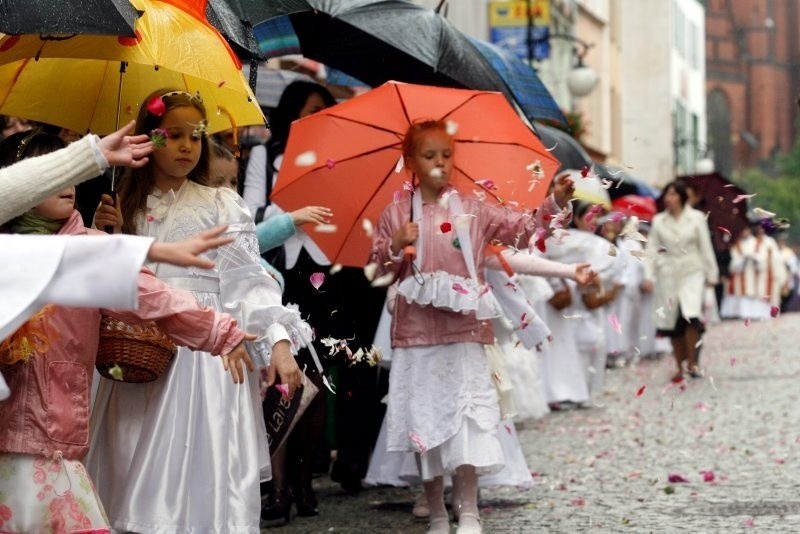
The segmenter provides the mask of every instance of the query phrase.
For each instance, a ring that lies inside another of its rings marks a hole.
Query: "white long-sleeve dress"
[[[153,383],[128,384],[102,380],[92,415],[92,439],[86,465],[102,499],[113,529],[145,533],[259,533],[260,505],[259,481],[270,478],[269,454],[258,385],[258,372],[249,373],[243,385],[234,384],[219,359],[181,346],[168,371]],[[236,241],[206,254],[217,264],[211,271],[165,265],[149,266],[170,285],[192,291],[200,304],[232,314],[245,331],[261,336],[247,348],[253,358],[266,365],[272,345],[282,339],[290,339],[298,347],[311,333],[296,311],[281,305],[280,286],[260,267],[254,225],[242,200],[226,188],[212,189],[188,181],[176,192],[154,192],[148,199],[146,212],[137,216],[137,232],[168,242],[180,240],[219,224],[229,224],[228,232]]]

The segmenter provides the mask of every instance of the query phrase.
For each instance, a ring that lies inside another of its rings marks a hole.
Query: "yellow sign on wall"
[[[550,22],[550,0],[532,0],[529,2],[525,0],[504,1],[500,0],[491,0],[489,4],[489,23],[491,27],[519,27],[528,25],[528,6],[530,3],[530,9],[533,16],[533,26],[549,26]]]

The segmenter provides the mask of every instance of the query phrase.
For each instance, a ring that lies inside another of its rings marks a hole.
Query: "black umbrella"
[[[437,86],[502,91],[512,103],[516,103],[513,94],[505,82],[467,37],[436,12],[404,0],[304,0],[312,9],[298,12],[298,0],[275,0],[271,5],[275,8],[284,7],[296,35],[303,55],[345,72],[371,86],[377,86],[390,80]]]
[[[12,35],[29,34],[85,34],[134,36],[134,23],[138,15],[136,8],[127,0],[0,0],[0,32]]]
[[[224,36],[238,56],[243,59],[264,59],[263,55],[259,49],[258,44],[253,32],[253,25],[250,19],[242,16],[230,4],[230,0],[207,0],[205,15],[208,21]]]
[[[585,166],[590,168],[593,164],[592,159],[579,142],[567,133],[556,128],[539,123],[535,124],[536,129],[544,146],[550,150],[552,155],[556,157],[562,165],[559,170],[568,169],[573,169],[580,170]]]

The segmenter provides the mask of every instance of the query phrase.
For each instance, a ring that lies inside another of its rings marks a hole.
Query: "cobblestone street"
[[[800,481],[796,451],[800,448],[797,380],[800,375],[800,314],[791,314],[766,323],[727,322],[711,327],[705,338],[701,362],[706,378],[689,381],[684,389],[669,383],[675,367],[671,357],[606,372],[606,390],[590,409],[553,413],[520,429],[520,436],[536,484],[531,489],[501,488],[481,490],[481,505],[485,532],[709,532],[800,532]],[[425,532],[426,523],[410,516],[415,489],[386,488],[368,489],[355,497],[346,496],[326,478],[316,479],[322,512],[318,518],[296,518],[287,526],[264,532]]]

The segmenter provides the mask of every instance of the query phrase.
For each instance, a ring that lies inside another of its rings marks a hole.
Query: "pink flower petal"
[[[329,159],[326,161],[326,165],[328,169],[332,169],[335,167],[336,163],[333,159]]]
[[[281,392],[282,396],[288,397],[289,393],[288,385],[284,384],[275,384],[275,388],[279,391]]]
[[[621,330],[622,330],[620,321],[616,315],[612,313],[608,316],[608,320],[612,328],[617,334],[621,334]]]
[[[688,479],[679,474],[673,473],[668,475],[668,481],[671,483],[688,483],[689,481]]]
[[[646,385],[642,385],[637,391],[636,393],[636,397],[641,397],[644,393],[646,389]]]
[[[421,437],[416,434],[412,431],[409,431],[409,439],[415,444],[421,455],[427,451],[427,447]]]
[[[715,474],[711,471],[702,471],[701,473],[703,477],[703,481],[706,482],[713,482],[715,479]]]
[[[469,291],[460,284],[456,282],[452,285],[452,289],[459,293],[463,295],[468,295]]]
[[[771,306],[770,313],[771,317],[775,318],[776,317],[778,316],[780,312],[780,308],[777,306]]]
[[[325,278],[325,274],[321,272],[314,272],[310,277],[310,281],[314,288],[318,290],[324,282]]]

